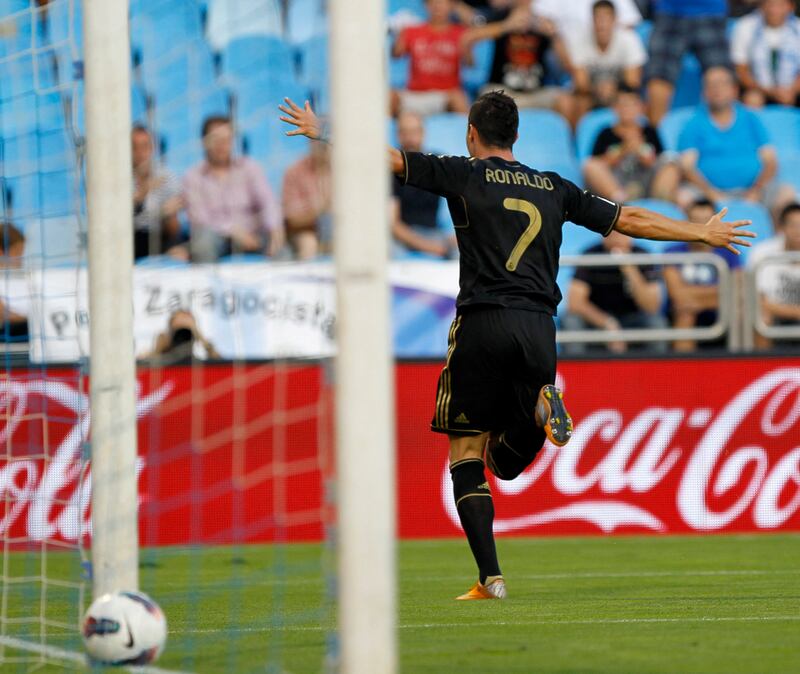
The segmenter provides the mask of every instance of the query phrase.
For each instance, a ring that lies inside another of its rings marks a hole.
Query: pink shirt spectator
[[[258,164],[249,158],[239,157],[232,159],[230,167],[224,176],[215,173],[205,160],[188,171],[183,181],[184,198],[191,226],[198,229],[207,229],[223,236],[230,236],[237,231],[248,231],[253,233],[277,231],[282,225],[281,207]]]
[[[296,162],[288,168],[284,177],[283,188],[283,206],[285,217],[289,220],[302,217],[310,213],[321,213],[327,211],[331,200],[331,176],[329,170],[322,170],[310,155]]]

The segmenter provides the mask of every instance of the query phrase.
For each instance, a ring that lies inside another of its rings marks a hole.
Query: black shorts
[[[503,431],[516,426],[533,422],[535,405],[540,387],[554,383],[556,367],[555,327],[553,317],[545,313],[498,307],[480,307],[462,311],[453,322],[449,333],[447,361],[439,377],[434,415],[431,427],[433,431],[453,435],[475,435],[490,431]]]
[[[663,15],[655,19],[649,45],[649,59],[646,67],[648,79],[660,79],[675,84],[679,78],[682,67],[682,57],[688,51],[692,51],[698,59],[703,72],[714,66],[730,67],[729,49],[726,34],[727,19],[723,17],[679,17]]]

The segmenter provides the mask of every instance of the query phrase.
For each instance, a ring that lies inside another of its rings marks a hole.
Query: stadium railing
[[[738,331],[734,328],[737,324],[736,288],[729,268],[722,258],[711,253],[689,253],[647,253],[563,256],[560,263],[562,267],[616,267],[625,265],[644,266],[654,266],[690,264],[706,264],[714,266],[717,272],[720,301],[716,320],[711,326],[691,328],[622,328],[618,330],[558,330],[556,339],[560,344],[603,343],[615,341],[628,342],[658,342],[680,340],[710,341],[726,336],[729,350],[739,350]]]
[[[779,264],[800,264],[800,252],[777,252],[765,256],[746,271],[745,281],[744,328],[743,346],[745,350],[752,350],[755,345],[755,338],[757,334],[769,339],[800,339],[800,321],[795,325],[770,325],[766,323],[760,308],[760,295],[758,287],[758,280],[759,272],[767,267]]]

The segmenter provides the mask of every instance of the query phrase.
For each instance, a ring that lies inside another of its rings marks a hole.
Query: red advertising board
[[[571,442],[561,450],[546,445],[529,469],[511,483],[489,479],[495,499],[497,533],[515,535],[708,532],[800,530],[800,359],[732,359],[563,362],[558,375],[577,426]],[[323,367],[251,364],[141,370],[138,405],[139,441],[140,534],[142,544],[224,543],[281,540],[318,540],[336,515],[327,498],[332,493],[333,439],[331,394]],[[90,432],[86,386],[71,370],[13,370],[0,383],[0,537],[14,541],[53,539],[73,542],[81,534],[90,535],[89,482],[80,487],[80,457]],[[428,430],[439,364],[402,364],[397,367],[398,497],[400,537],[441,537],[460,535],[450,492],[446,439]]]

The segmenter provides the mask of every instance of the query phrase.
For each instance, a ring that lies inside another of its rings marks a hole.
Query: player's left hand
[[[285,104],[277,107],[286,115],[279,119],[298,128],[286,132],[286,136],[305,136],[313,140],[321,140],[322,125],[319,119],[311,107],[309,102],[305,101],[303,109],[293,102],[289,97],[284,98]]]
[[[720,212],[714,215],[706,224],[704,232],[705,243],[714,247],[725,248],[738,256],[741,252],[734,246],[750,247],[751,243],[739,237],[756,238],[757,234],[739,229],[751,224],[751,220],[741,220],[729,222],[723,220],[729,209],[723,208]]]

